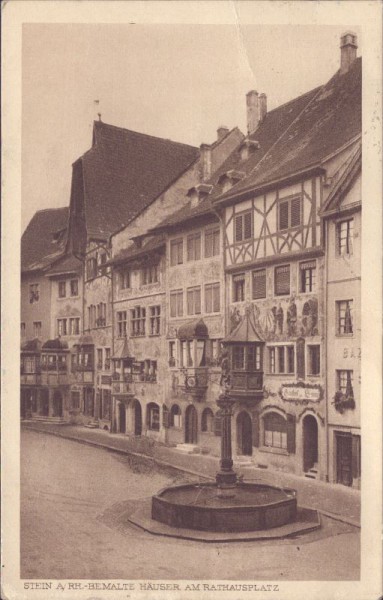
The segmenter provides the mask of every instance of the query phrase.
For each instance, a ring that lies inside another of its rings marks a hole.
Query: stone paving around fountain
[[[158,461],[169,465],[200,477],[204,480],[214,480],[218,465],[219,459],[208,455],[194,454],[187,454],[166,446],[149,444],[150,440],[111,433],[98,429],[89,429],[81,426],[59,425],[44,423],[34,423],[30,421],[22,423],[22,427],[27,427],[36,430],[104,448],[125,454],[137,453],[153,457]],[[251,466],[242,467],[236,464],[235,468],[245,480],[296,489],[298,494],[300,506],[320,510],[324,515],[328,514],[346,523],[359,527],[360,521],[361,495],[359,491],[344,486],[308,479],[279,471],[261,469]]]

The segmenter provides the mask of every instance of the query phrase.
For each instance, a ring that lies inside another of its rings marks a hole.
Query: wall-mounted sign
[[[280,394],[283,400],[297,403],[304,402],[319,402],[322,398],[322,390],[321,386],[313,384],[314,385],[308,384],[299,383],[297,384],[286,384],[282,385],[280,390]]]

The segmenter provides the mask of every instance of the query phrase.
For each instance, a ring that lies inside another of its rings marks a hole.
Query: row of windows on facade
[[[159,282],[159,273],[160,269],[158,264],[152,264],[154,265],[149,265],[143,268],[139,271],[139,279],[137,287],[143,286]],[[128,289],[133,287],[133,283],[132,270],[128,268],[119,273],[119,281],[120,289]]]
[[[184,239],[181,237],[171,240],[170,245],[170,265],[173,266],[179,265],[185,263],[185,257],[187,262],[199,260],[203,257],[208,258],[220,255],[220,230],[216,228],[214,229],[205,231],[203,238],[204,238],[204,244],[202,249],[202,236],[201,232],[192,233],[186,237],[186,258],[184,255]]]
[[[121,378],[123,378],[125,382],[157,382],[157,360],[147,359],[139,361],[135,360],[126,365],[124,359],[114,361],[116,371],[120,372]]]
[[[300,227],[302,223],[302,203],[300,197],[294,197],[284,200],[280,200],[278,204],[278,210],[277,227],[278,231],[284,231],[293,228]],[[352,218],[336,222],[335,242],[336,252],[338,256],[352,255],[353,251],[353,230],[354,220]],[[236,215],[234,221],[234,241],[237,243],[249,240],[254,237],[253,217],[253,212],[249,210]]]
[[[205,284],[204,288],[204,312],[207,314],[220,312],[220,283],[213,283]],[[186,289],[186,314],[190,316],[194,315],[198,315],[202,313],[201,286],[194,286]],[[182,317],[184,314],[184,291],[180,289],[178,290],[172,290],[170,293],[170,317]]]
[[[312,260],[299,263],[299,292],[304,293],[313,293],[316,289],[316,261]],[[290,295],[291,291],[290,277],[291,271],[291,264],[274,267],[274,296]],[[252,270],[251,277],[251,296],[254,300],[267,298],[267,268]],[[239,273],[232,276],[232,294],[233,302],[245,301],[245,282],[246,278],[245,273]]]
[[[58,283],[58,296],[59,298],[63,298],[67,297],[69,291],[69,293],[70,297],[75,297],[79,295],[79,292],[78,279],[72,279],[68,281],[66,280],[60,280]],[[68,284],[69,282],[69,286],[68,288]]]
[[[88,315],[88,328],[92,328],[105,326],[107,322],[106,313],[107,304],[102,302],[95,305],[91,305],[87,307]]]
[[[141,337],[147,334],[146,326],[147,322],[146,307],[135,306],[135,308],[130,310],[130,337]],[[156,336],[161,334],[161,307],[158,305],[149,307],[149,328],[148,335]],[[128,311],[117,311],[117,331],[118,337],[126,337],[128,333],[128,324],[127,319]]]

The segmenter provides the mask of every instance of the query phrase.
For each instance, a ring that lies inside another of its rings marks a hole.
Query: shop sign
[[[283,400],[297,402],[303,402],[307,401],[316,402],[320,401],[321,397],[321,390],[320,386],[288,385],[281,385],[281,395]]]

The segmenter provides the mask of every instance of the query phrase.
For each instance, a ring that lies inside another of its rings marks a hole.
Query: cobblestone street
[[[147,497],[166,485],[194,478],[170,468],[164,468],[134,456],[122,455],[23,428],[22,433],[21,542],[21,578],[110,579],[202,579],[313,580],[353,580],[359,578],[359,528],[322,516],[322,530],[292,540],[208,545],[200,543],[152,536],[132,526],[127,526],[122,532],[113,526],[113,515],[121,504]]]

